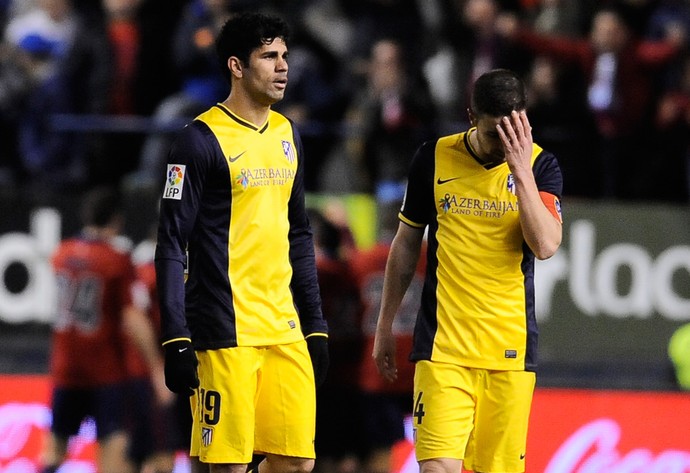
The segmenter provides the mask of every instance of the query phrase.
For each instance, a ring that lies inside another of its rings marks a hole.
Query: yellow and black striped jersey
[[[515,194],[513,177],[506,162],[489,167],[484,166],[468,142],[469,131],[425,143],[419,149],[412,161],[405,199],[399,217],[408,225],[421,228],[428,226],[427,270],[420,311],[416,325],[412,360],[430,360],[492,370],[534,370],[536,366],[537,328],[534,305],[534,256],[523,238],[519,218],[519,203]],[[534,144],[532,166],[539,192],[552,195],[560,210],[559,200],[562,192],[562,176],[555,156]]]
[[[314,257],[313,239],[305,209],[303,177],[304,173],[303,151],[298,132],[292,122],[277,112],[271,111],[265,124],[258,128],[234,114],[222,104],[218,104],[199,116],[177,136],[169,156],[165,188],[162,196],[156,255],[157,281],[161,301],[162,335],[164,341],[191,337],[196,349],[210,349],[237,346],[260,346],[294,342],[311,333],[328,331],[322,314]],[[182,277],[183,265],[187,268],[187,281]]]

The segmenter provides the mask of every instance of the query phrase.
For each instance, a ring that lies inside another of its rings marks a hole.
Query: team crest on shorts
[[[201,438],[201,443],[206,447],[207,447],[211,444],[213,437],[213,429],[208,427],[202,427]]]

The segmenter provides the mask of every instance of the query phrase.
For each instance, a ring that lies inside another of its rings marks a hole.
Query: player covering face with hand
[[[422,144],[411,163],[405,200],[399,215],[400,223],[389,254],[385,272],[383,295],[372,355],[383,378],[394,380],[397,375],[393,321],[416,267],[424,234],[428,231],[426,276],[410,359],[415,362],[413,418],[415,433],[415,451],[422,473],[458,473],[463,467],[476,473],[517,473],[525,471],[527,426],[535,381],[537,329],[534,305],[534,260],[552,257],[561,243],[562,231],[560,204],[562,176],[555,156],[534,143],[525,109],[524,83],[511,71],[498,69],[484,74],[474,84],[469,130]]]
[[[298,131],[291,121],[270,108],[283,97],[288,80],[288,28],[280,18],[249,12],[227,20],[216,41],[219,63],[231,89],[228,98],[202,114],[180,132],[169,154],[167,179],[162,199],[156,254],[157,281],[160,294],[166,382],[174,392],[187,392],[192,396],[193,420],[191,455],[208,464],[212,473],[244,473],[254,454],[262,454],[271,472],[310,472],[314,464],[315,386],[323,381],[328,366],[327,325],[323,318],[315,265],[313,238],[304,203],[304,154]]]

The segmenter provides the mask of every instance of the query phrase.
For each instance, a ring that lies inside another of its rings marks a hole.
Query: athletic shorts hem
[[[256,447],[255,448],[254,454],[266,454],[280,456],[290,458],[295,458],[315,460],[316,459],[316,455],[313,451],[305,454],[301,454],[293,452],[287,454],[284,452],[272,451],[267,449],[263,449]]]
[[[450,452],[443,452],[437,453],[429,454],[423,457],[419,455],[416,456],[416,459],[418,462],[431,460],[446,459],[458,460],[463,461],[464,459],[456,454],[458,453]]]
[[[246,460],[239,460],[235,458],[225,457],[213,457],[205,456],[207,457],[199,456],[197,457],[201,463],[208,464],[249,464],[252,458],[251,456]]]

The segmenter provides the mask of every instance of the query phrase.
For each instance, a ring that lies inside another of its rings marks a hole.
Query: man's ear
[[[476,126],[476,117],[474,113],[472,112],[471,108],[467,108],[467,113],[471,126]]]
[[[242,77],[243,66],[241,61],[236,56],[231,56],[228,60],[227,64],[230,71],[233,76],[238,77]]]

